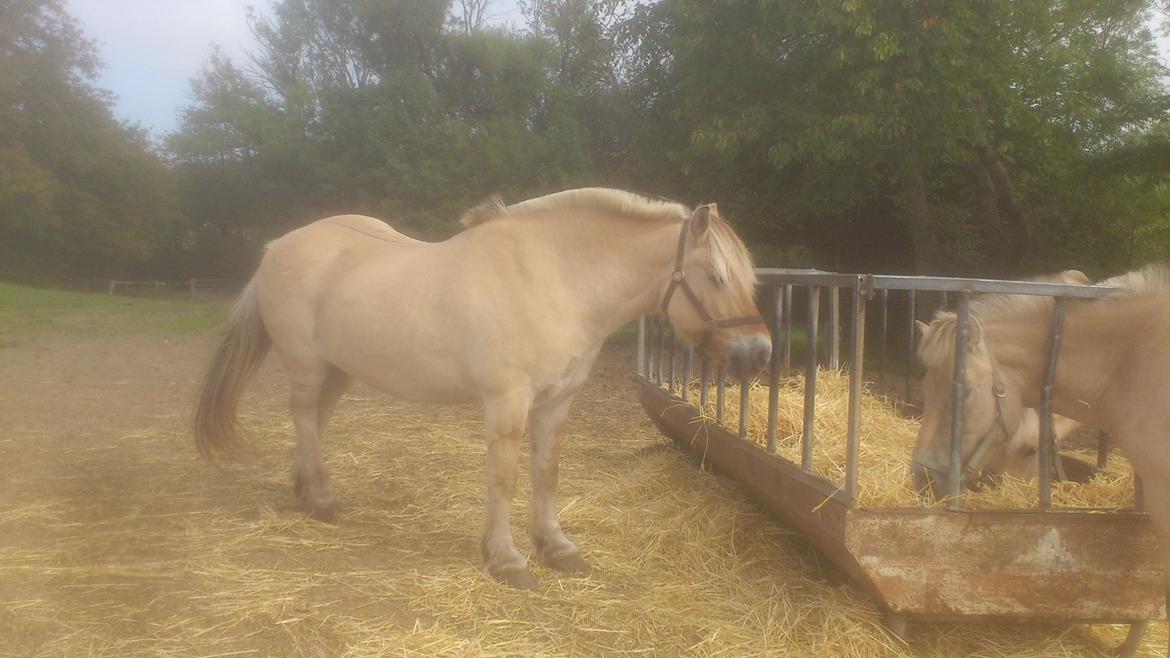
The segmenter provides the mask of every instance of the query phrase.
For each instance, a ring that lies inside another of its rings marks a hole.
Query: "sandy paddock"
[[[139,655],[223,656],[430,655],[647,655],[1054,656],[1102,655],[1125,634],[1122,627],[1072,625],[911,624],[908,644],[882,630],[874,603],[825,565],[798,534],[781,526],[721,477],[701,472],[653,429],[634,399],[628,348],[608,348],[572,416],[562,463],[561,521],[595,568],[588,578],[563,578],[538,565],[535,592],[510,592],[482,574],[478,561],[484,451],[475,407],[444,408],[400,403],[358,386],[344,400],[324,445],[342,511],[336,526],[303,518],[289,487],[292,441],[280,367],[270,358],[241,408],[257,450],[256,459],[219,469],[199,462],[187,427],[193,386],[212,338],[130,333],[114,335],[47,334],[0,339],[0,655]],[[528,486],[522,479],[514,522],[521,551],[530,549],[523,532]],[[1146,651],[1165,645],[1166,624],[1152,624]]]

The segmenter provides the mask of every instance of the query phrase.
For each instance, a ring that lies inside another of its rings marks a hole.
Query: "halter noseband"
[[[683,221],[678,241],[675,264],[670,283],[666,291],[661,305],[663,314],[669,318],[668,310],[670,302],[676,289],[681,289],[697,314],[705,324],[705,330],[696,347],[700,353],[704,352],[706,343],[716,331],[727,328],[757,324],[765,324],[762,316],[757,315],[715,320],[707,311],[702,302],[689,284],[683,267],[686,243],[693,213]]]

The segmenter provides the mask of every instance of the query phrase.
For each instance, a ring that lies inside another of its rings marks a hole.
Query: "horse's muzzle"
[[[910,468],[912,482],[915,490],[922,494],[928,493],[935,500],[944,497],[949,490],[948,481],[948,474],[933,468],[917,460],[912,460]]]
[[[742,381],[750,378],[766,366],[771,356],[771,342],[766,335],[754,334],[739,337],[732,345],[728,357],[728,365],[730,373],[733,377]]]

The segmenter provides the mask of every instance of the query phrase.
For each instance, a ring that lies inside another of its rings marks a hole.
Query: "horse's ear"
[[[694,210],[691,219],[690,229],[693,236],[697,238],[706,234],[710,226],[710,214],[714,204],[700,206]]]
[[[915,320],[915,325],[919,333],[921,338],[924,339],[930,334],[931,329],[931,325],[928,324],[920,320]]]

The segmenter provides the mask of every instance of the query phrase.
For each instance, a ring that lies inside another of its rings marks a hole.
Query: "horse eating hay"
[[[1069,303],[1052,389],[1052,411],[1107,432],[1142,480],[1149,513],[1161,545],[1162,558],[1170,574],[1170,434],[1170,272],[1170,264],[1157,264],[1106,282],[1126,290],[1101,300]],[[1022,408],[1039,406],[1053,299],[1039,296],[1007,295],[982,298],[971,302],[965,377],[967,395],[962,402],[961,448],[964,461],[972,455],[979,440],[997,424],[1019,419]],[[937,465],[947,463],[952,408],[956,315],[940,312],[924,332],[918,355],[927,368],[924,384],[924,417],[914,454],[915,478],[928,479],[943,492],[952,490],[947,471]]]
[[[753,299],[755,279],[747,248],[712,204],[694,209],[618,190],[588,188],[557,193],[506,207],[497,196],[464,214],[466,230],[443,242],[427,243],[409,238],[374,218],[352,215],[330,217],[291,232],[270,243],[258,269],[237,302],[199,391],[194,422],[196,445],[206,458],[232,453],[239,444],[235,424],[238,398],[271,346],[279,354],[290,380],[290,407],[297,439],[293,489],[313,516],[328,521],[335,515],[334,495],[319,441],[336,403],[355,378],[403,399],[438,402],[482,401],[487,445],[487,496],[481,550],[486,572],[510,586],[530,589],[536,582],[511,537],[510,514],[522,435],[530,432],[532,488],[530,532],[538,559],[555,569],[583,573],[589,567],[559,525],[554,502],[561,431],[572,403],[608,334],[643,315],[660,312],[706,356],[743,379],[767,363],[772,345]]]

